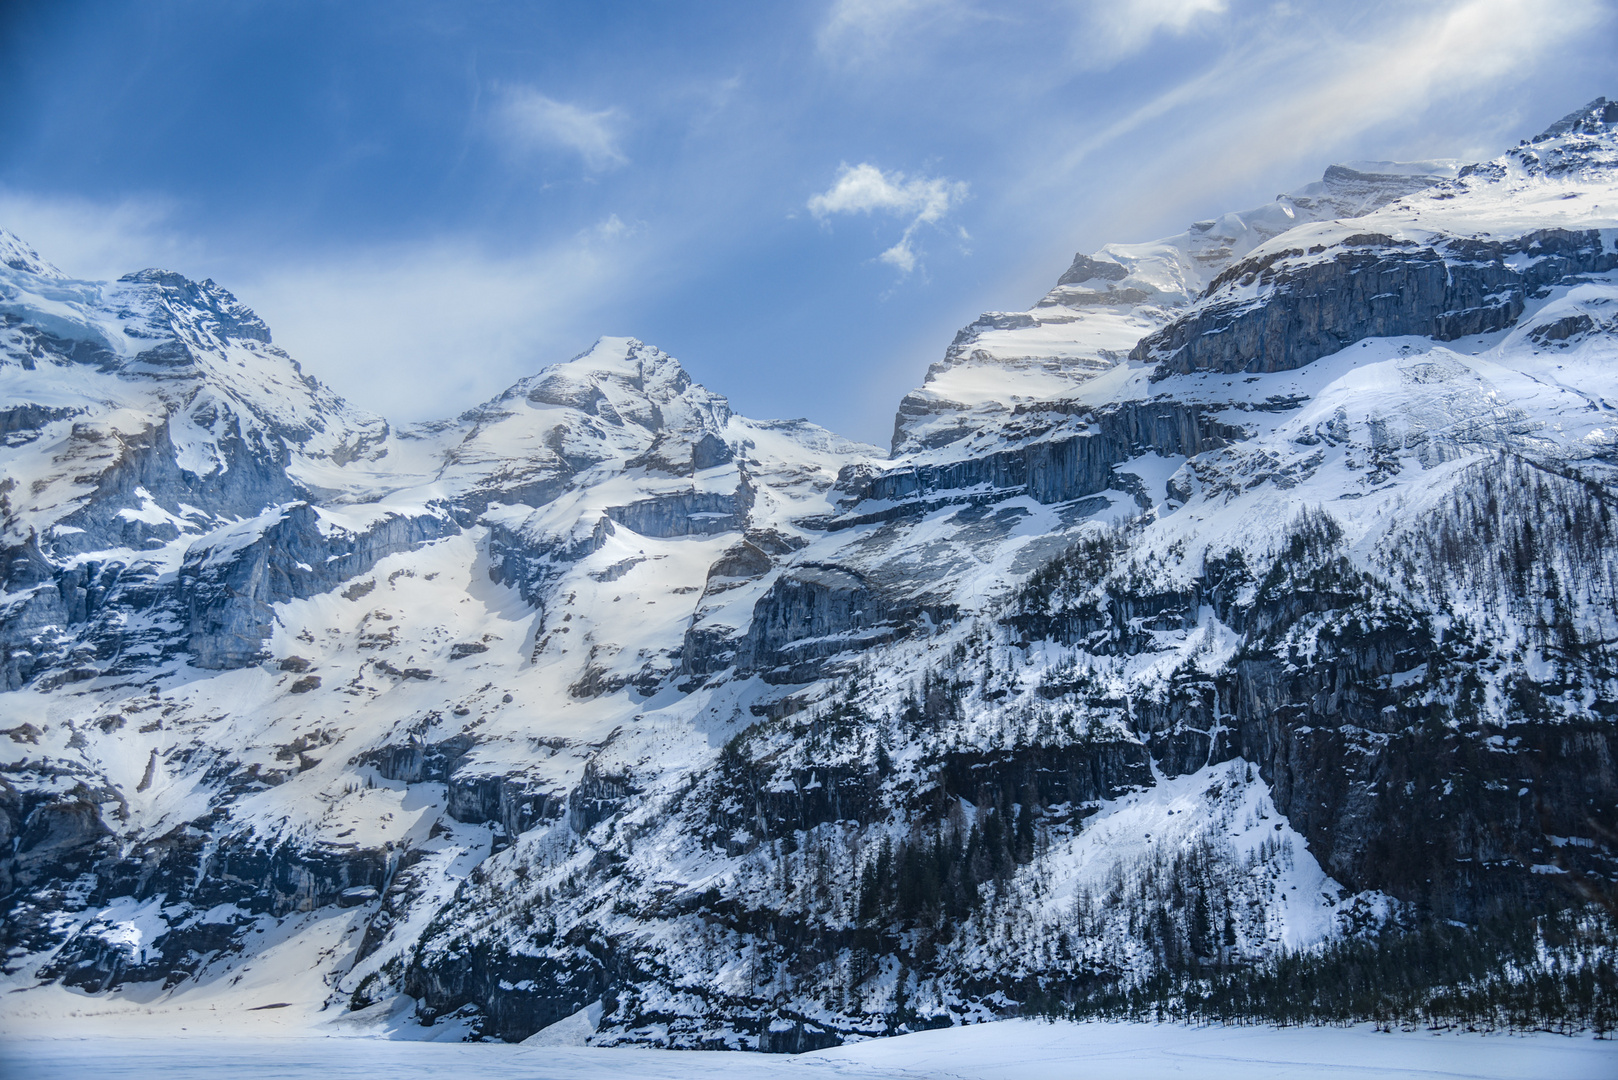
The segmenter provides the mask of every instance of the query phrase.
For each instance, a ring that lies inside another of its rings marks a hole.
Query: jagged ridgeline
[[[0,232],[0,748],[0,881],[8,1006],[21,1016],[89,994],[106,1010],[289,1005],[310,1023],[421,1024],[515,1040],[557,1023],[591,1042],[800,1050],[849,1039],[1021,1013],[1612,1028],[1618,821],[1618,105],[1601,99],[1490,163],[1353,162],[1266,206],[1201,222],[1178,236],[1081,255],[1033,308],[980,317],[901,403],[889,452],[804,423],[745,419],[655,347],[612,337],[453,419],[399,428],[347,404],[297,367],[254,314],[219,286],[149,269],[110,283],[73,280]]]

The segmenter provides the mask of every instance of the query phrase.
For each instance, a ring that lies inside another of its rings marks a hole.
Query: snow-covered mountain
[[[69,280],[11,234],[0,232],[1,711],[0,812],[8,1010],[246,1008],[282,1003],[378,1028],[418,1022],[516,1040],[559,1021],[595,1041],[791,1050],[1086,999],[1168,973],[1239,967],[1386,925],[1467,922],[1610,897],[1618,874],[1618,531],[1618,105],[1600,99],[1492,162],[1334,165],[1320,183],[1170,238],[1082,255],[1028,312],[984,314],[900,404],[891,453],[797,422],[749,421],[653,346],[611,337],[454,419],[397,429],[342,402],[272,344],[266,326],[219,286],[149,269],[109,284]]]

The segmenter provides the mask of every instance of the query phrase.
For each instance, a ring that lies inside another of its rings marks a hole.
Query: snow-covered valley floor
[[[877,1040],[799,1056],[485,1044],[404,1042],[344,1037],[236,1038],[132,1037],[29,1039],[12,1032],[0,1041],[0,1074],[12,1080],[132,1080],[230,1077],[234,1080],[384,1080],[436,1076],[521,1080],[591,1080],[610,1077],[680,1080],[687,1078],[982,1078],[986,1080],[1147,1080],[1188,1077],[1206,1080],[1312,1077],[1607,1080],[1618,1075],[1618,1042],[1540,1034],[1521,1036],[1418,1032],[1379,1033],[1369,1028],[1233,1028],[1115,1023],[1078,1024],[1006,1021]]]

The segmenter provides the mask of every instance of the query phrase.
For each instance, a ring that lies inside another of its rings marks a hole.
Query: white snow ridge
[[[900,404],[889,451],[808,424],[743,418],[653,345],[610,337],[456,418],[401,428],[349,406],[273,344],[269,328],[221,286],[151,269],[108,283],[72,280],[9,232],[0,234],[0,1046],[10,1075],[412,1075],[429,1066],[481,1075],[1202,1076],[1612,1076],[1618,1011],[1618,485],[1618,104],[1599,99],[1492,162],[1333,165],[1318,184],[1162,240],[1084,254],[1030,310],[980,316]]]

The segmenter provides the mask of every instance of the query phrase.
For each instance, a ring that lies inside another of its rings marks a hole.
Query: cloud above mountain
[[[808,199],[807,208],[816,218],[824,221],[834,215],[882,213],[908,220],[899,241],[878,256],[881,261],[895,267],[903,274],[911,273],[917,265],[917,256],[912,244],[913,235],[921,226],[938,223],[956,206],[968,196],[969,184],[944,178],[908,177],[898,171],[887,173],[869,162],[851,166],[844,162],[831,186]]]

